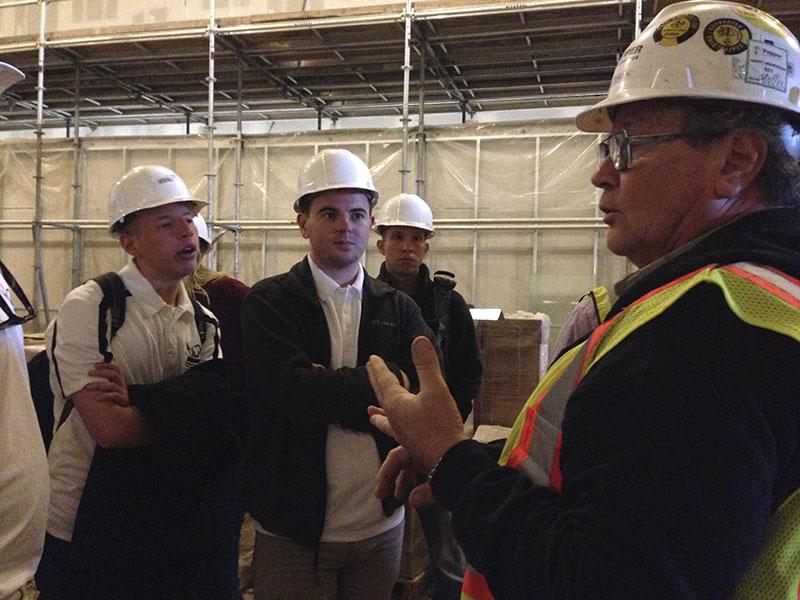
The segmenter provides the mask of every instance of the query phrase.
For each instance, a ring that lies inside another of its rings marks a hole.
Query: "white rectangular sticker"
[[[747,65],[746,82],[785,92],[787,87],[788,69],[788,57],[786,49],[756,40],[751,40],[747,52]]]

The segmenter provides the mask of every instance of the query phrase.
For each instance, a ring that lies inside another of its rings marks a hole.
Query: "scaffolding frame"
[[[147,120],[141,113],[125,114],[125,110],[105,107],[118,113],[102,120],[81,113],[88,96],[82,95],[82,79],[104,74],[114,80],[113,74],[94,64],[87,64],[74,50],[108,44],[207,39],[206,111],[188,110],[186,104],[140,88],[121,79],[112,82],[123,90],[135,93],[160,110],[150,121],[156,125],[177,117],[186,121],[187,134],[192,123],[202,123],[207,139],[207,191],[209,225],[223,233],[232,232],[234,239],[234,277],[240,273],[240,240],[242,231],[259,230],[267,233],[296,227],[293,223],[276,220],[241,220],[242,156],[246,141],[242,123],[263,114],[263,109],[250,109],[243,95],[244,66],[261,72],[264,78],[300,107],[272,109],[269,116],[316,113],[320,130],[323,117],[334,123],[347,113],[332,106],[319,94],[308,94],[288,77],[277,75],[266,62],[260,62],[242,41],[250,36],[311,30],[326,44],[323,32],[345,27],[400,25],[404,28],[402,62],[398,59],[398,68],[403,74],[402,102],[397,103],[381,92],[375,81],[360,77],[383,101],[358,106],[354,114],[397,114],[402,127],[402,164],[399,175],[403,192],[409,188],[409,145],[417,145],[417,192],[424,195],[426,183],[426,111],[459,110],[463,119],[479,110],[533,106],[561,106],[595,101],[603,93],[585,89],[574,92],[549,91],[538,74],[539,93],[528,95],[509,94],[480,98],[460,73],[447,64],[445,42],[438,37],[437,23],[464,17],[485,18],[511,14],[519,19],[521,29],[535,33],[537,29],[530,16],[580,8],[615,8],[618,15],[617,34],[622,49],[646,19],[642,0],[531,0],[510,4],[488,4],[459,7],[437,7],[417,6],[410,0],[398,11],[391,10],[373,14],[311,18],[244,24],[224,24],[216,16],[216,0],[209,0],[208,23],[203,27],[174,28],[167,31],[145,31],[50,39],[47,30],[47,6],[60,0],[11,0],[0,4],[0,10],[13,6],[38,5],[40,9],[39,35],[37,41],[0,44],[0,58],[34,50],[37,56],[36,115],[35,215],[32,227],[34,250],[34,306],[43,306],[47,322],[51,318],[42,261],[42,232],[46,229],[69,229],[73,236],[72,285],[80,283],[84,230],[107,227],[106,222],[81,218],[83,148],[80,127]],[[480,218],[480,183],[476,167],[472,218],[436,220],[437,228],[473,232],[472,283],[477,282],[478,238],[479,231],[530,230],[534,239],[534,279],[539,262],[538,233],[545,230],[591,229],[594,233],[592,262],[595,279],[598,271],[600,231],[605,227],[599,217],[566,219],[531,218],[505,219]],[[64,220],[42,219],[42,157],[45,129],[66,125],[67,136],[73,131],[74,172],[73,177],[73,219]],[[233,220],[216,219],[216,120],[236,121],[234,198],[235,208]],[[73,65],[74,103],[71,111],[45,104],[45,69],[47,52]],[[237,65],[235,111],[216,103],[220,93],[229,101],[231,96],[217,88],[218,45],[235,56]],[[412,101],[411,90],[412,55],[416,55],[419,66],[418,99]],[[27,119],[0,119],[0,130],[31,126]],[[31,227],[29,222],[0,220],[0,229]],[[10,101],[15,106],[30,110],[32,101],[11,94]],[[444,97],[431,98],[429,82],[444,91]],[[481,34],[465,30],[462,37],[468,41]],[[419,126],[412,131],[411,111],[416,112]],[[480,141],[477,142],[476,165],[480,164]],[[634,22],[626,21],[626,14],[632,11]]]

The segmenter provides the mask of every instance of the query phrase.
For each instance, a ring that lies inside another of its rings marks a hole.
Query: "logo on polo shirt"
[[[202,361],[200,360],[202,348],[200,344],[190,345],[188,342],[186,345],[187,354],[186,365],[185,363],[186,368],[190,368],[196,366]]]

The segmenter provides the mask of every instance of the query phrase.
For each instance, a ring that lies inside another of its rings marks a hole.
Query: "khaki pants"
[[[289,539],[256,532],[256,537],[253,564],[254,600],[390,600],[393,587],[399,573],[403,533],[403,525],[401,524],[382,534],[357,542],[326,543],[322,542],[315,548],[309,548]]]

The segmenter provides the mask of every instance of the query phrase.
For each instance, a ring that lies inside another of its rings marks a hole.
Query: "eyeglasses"
[[[604,160],[609,157],[616,170],[621,172],[630,168],[633,158],[632,147],[637,144],[660,143],[683,138],[710,138],[720,135],[725,132],[708,131],[702,132],[686,132],[642,135],[631,136],[624,129],[608,137],[598,143],[598,160]]]
[[[20,325],[32,320],[36,317],[36,312],[22,289],[19,285],[14,277],[4,264],[0,260],[0,273],[10,288],[21,302],[26,310],[25,316],[18,316],[14,311],[13,306],[9,306],[4,297],[0,294],[0,311],[4,312],[9,318],[0,324],[0,331],[9,327]]]

